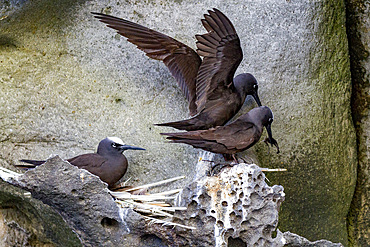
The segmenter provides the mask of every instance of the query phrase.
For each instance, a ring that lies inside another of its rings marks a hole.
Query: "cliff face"
[[[357,139],[358,167],[358,174],[355,193],[352,202],[350,211],[347,219],[349,232],[350,245],[357,246],[365,246],[370,245],[370,238],[369,234],[370,224],[370,204],[369,200],[370,196],[370,169],[369,165],[370,153],[370,110],[369,106],[370,98],[369,92],[370,82],[370,59],[369,55],[370,39],[370,1],[356,1],[346,0],[347,14],[347,32],[349,44],[349,49],[351,65],[352,85],[352,111],[353,121],[355,126]]]
[[[368,142],[367,134],[368,112],[360,105],[361,97],[353,98],[351,111],[352,87],[357,95],[366,95],[368,76],[362,76],[360,81],[353,80],[354,70],[350,60],[347,33],[346,25],[366,34],[366,29],[357,29],[349,24],[351,19],[346,17],[345,2],[317,1],[268,1],[263,2],[249,1],[126,1],[11,1],[1,9],[0,33],[0,111],[2,118],[0,125],[0,165],[9,168],[21,158],[45,159],[53,153],[65,158],[94,151],[99,141],[107,136],[120,136],[126,143],[146,148],[147,152],[126,152],[130,165],[124,179],[132,177],[131,184],[140,184],[184,174],[188,178],[171,186],[175,187],[188,185],[195,175],[198,151],[188,146],[167,143],[159,133],[170,129],[156,126],[152,124],[188,118],[187,102],[163,63],[149,59],[133,45],[91,16],[90,11],[107,13],[133,21],[169,35],[195,49],[195,34],[205,33],[200,21],[206,10],[216,7],[226,14],[233,23],[240,37],[244,58],[236,73],[251,72],[259,82],[259,92],[262,104],[270,107],[274,113],[273,134],[281,148],[281,154],[270,153],[263,142],[241,154],[263,167],[289,169],[286,173],[267,174],[270,182],[284,186],[286,197],[281,209],[279,221],[280,230],[294,232],[312,241],[324,238],[347,245],[346,218],[351,206],[351,239],[366,238],[360,229],[366,229],[366,189],[368,185],[368,173],[366,175]],[[368,23],[368,4],[364,3],[361,12],[349,12],[360,15],[356,20],[364,26]],[[256,105],[249,99],[239,114],[244,113]],[[368,56],[363,56],[360,65],[368,74]],[[352,201],[360,161],[359,176],[363,182],[357,183],[356,198]],[[2,209],[2,218],[8,222],[14,219]],[[362,35],[362,44],[368,42],[367,35]],[[3,193],[12,193],[4,184]],[[368,54],[368,46],[364,45],[364,54]],[[349,1],[353,6],[359,1]],[[358,107],[352,108],[356,100]]]

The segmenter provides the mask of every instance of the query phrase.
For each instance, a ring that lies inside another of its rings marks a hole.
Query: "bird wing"
[[[208,140],[212,140],[223,145],[228,149],[237,149],[241,150],[246,148],[255,142],[257,132],[254,124],[249,122],[245,122],[236,120],[232,123],[228,125],[216,127],[213,131],[208,132],[206,131],[201,134],[201,137]]]
[[[91,167],[89,168],[97,167],[101,167],[107,160],[107,159],[100,155],[96,153],[92,153],[88,154],[85,154],[77,156],[73,158],[68,159],[67,161],[73,165],[78,167],[81,168],[85,168],[88,170],[90,170],[86,168]]]
[[[196,79],[199,68],[201,64],[201,59],[197,53],[192,49],[184,44],[166,35],[148,28],[132,22],[112,16],[99,13],[91,13],[102,22],[108,24],[107,26],[118,31],[119,34],[127,38],[128,41],[136,45],[141,50],[145,52],[148,57],[158,60],[163,61],[175,78],[183,93],[186,97],[189,103],[190,115],[196,115],[196,106],[195,102],[196,98]]]
[[[183,139],[185,143],[195,143],[191,141],[200,142],[205,141],[209,144],[214,143],[222,144],[226,148],[230,150],[233,149],[237,149],[242,150],[248,147],[258,140],[258,133],[254,124],[250,122],[240,121],[242,120],[237,120],[226,126],[220,126],[206,130],[201,130],[185,132],[171,133],[160,133],[163,135],[168,135],[167,139],[179,142]],[[185,140],[193,140],[188,142]]]
[[[196,92],[197,100],[196,99],[197,108],[197,112],[200,112],[205,106],[208,100],[216,99],[227,90],[234,90],[233,79],[236,70],[242,60],[243,56],[240,44],[240,40],[232,23],[223,13],[216,9],[208,10],[209,14],[205,14],[202,23],[208,33],[201,35],[196,35],[197,41],[197,54],[204,57],[197,76]]]

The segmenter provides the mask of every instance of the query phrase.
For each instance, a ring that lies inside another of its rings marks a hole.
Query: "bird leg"
[[[219,174],[223,169],[223,168],[227,167],[231,167],[231,163],[229,162],[221,162],[216,164],[211,168],[210,173],[211,176],[215,176]]]
[[[248,163],[248,161],[242,157],[238,157],[245,163]]]
[[[225,160],[225,162],[221,162],[215,163],[215,165],[211,168],[210,173],[211,176],[217,175],[219,173],[223,170],[223,168],[229,167],[233,167],[234,165],[239,164],[239,162],[236,156],[236,154],[222,154]]]
[[[213,163],[214,163],[216,162],[212,160],[208,160],[202,159],[201,161]]]
[[[237,164],[239,164],[238,160],[236,156],[236,154],[232,154],[233,161]]]

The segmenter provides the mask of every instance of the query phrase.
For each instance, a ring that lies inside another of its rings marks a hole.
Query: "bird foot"
[[[208,160],[202,159],[201,161],[213,163],[214,163],[216,162],[212,160]]]
[[[269,139],[271,138],[266,137],[264,140],[264,141],[269,148],[269,145],[267,144],[271,144],[271,146],[275,146],[277,149],[277,154],[281,153],[280,152],[279,147],[277,141],[273,138]]]
[[[220,172],[226,168],[230,168],[233,167],[233,166],[238,164],[237,162],[236,164],[234,160],[233,162],[229,163],[231,162],[220,162],[216,164],[211,168],[210,172],[210,176],[217,176]]]

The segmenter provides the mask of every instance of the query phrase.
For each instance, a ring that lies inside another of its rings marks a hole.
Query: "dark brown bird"
[[[271,128],[271,124],[273,121],[273,114],[269,107],[263,106],[253,109],[247,113],[241,116],[234,121],[224,126],[219,126],[206,130],[201,130],[178,133],[160,133],[163,135],[167,135],[169,140],[174,143],[185,143],[191,145],[196,148],[200,148],[214,153],[227,154],[231,155],[236,161],[235,154],[245,150],[257,143],[261,136],[263,131],[263,127],[265,127],[268,134],[268,138],[267,142],[274,146],[275,144],[279,154],[279,148],[276,140],[272,138]]]
[[[145,52],[148,57],[158,60],[163,61],[177,81],[188,101],[190,114],[192,118],[182,121],[158,124],[162,126],[170,126],[178,129],[187,130],[207,129],[211,127],[223,125],[231,119],[241,108],[247,95],[252,95],[260,107],[261,105],[258,95],[258,85],[256,79],[250,73],[243,73],[234,78],[235,72],[242,60],[243,56],[238,35],[230,20],[218,9],[208,10],[209,14],[205,14],[202,23],[208,33],[201,35],[196,35],[197,43],[197,52],[186,45],[168,36],[130,21],[99,13],[91,13],[102,22],[106,23],[108,27],[115,29],[129,41]]]
[[[120,138],[116,137],[107,137],[99,143],[98,148],[96,153],[83,154],[67,160],[71,164],[78,167],[78,168],[82,168],[100,177],[101,180],[107,183],[109,187],[113,187],[122,177],[126,173],[128,165],[128,162],[126,158],[123,154],[124,151],[129,149],[136,150],[145,150],[145,149],[133,146],[125,145]],[[24,159],[19,161],[31,164],[32,165],[16,165],[17,167],[26,168],[32,168],[36,166],[41,165],[47,161],[27,160]]]

